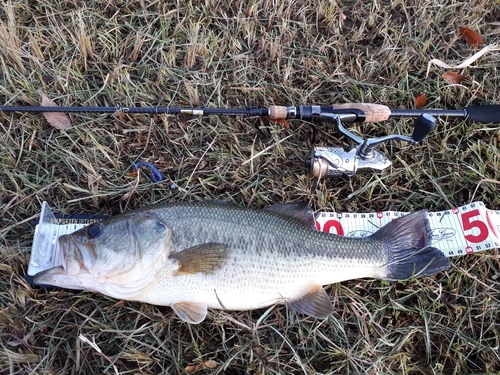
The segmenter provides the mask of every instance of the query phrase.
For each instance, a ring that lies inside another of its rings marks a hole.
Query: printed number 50
[[[473,228],[477,228],[480,232],[477,234],[468,234],[464,235],[465,239],[470,242],[477,243],[485,241],[488,237],[488,227],[483,221],[479,220],[473,220],[473,218],[480,215],[479,209],[477,209],[462,213],[462,223],[464,232],[467,231],[473,230]]]

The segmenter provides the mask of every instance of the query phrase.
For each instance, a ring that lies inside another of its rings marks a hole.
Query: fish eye
[[[89,226],[87,230],[87,234],[90,239],[92,239],[98,236],[101,232],[101,227],[97,224],[93,224]]]

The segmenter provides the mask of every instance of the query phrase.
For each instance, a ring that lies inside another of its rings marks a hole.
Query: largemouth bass
[[[247,209],[232,205],[212,202],[193,202],[156,205],[123,213],[59,238],[64,264],[36,274],[33,281],[38,284],[46,284],[64,288],[96,291],[115,298],[171,306],[180,319],[192,323],[199,323],[206,318],[207,308],[234,310],[256,309],[276,304],[285,303],[297,312],[324,319],[333,312],[333,305],[322,286],[350,279],[369,278],[396,280],[428,275],[447,269],[451,264],[439,249],[429,246],[430,229],[425,210],[396,219],[367,238],[348,238],[316,231],[314,224],[314,217],[306,204],[291,204],[275,206],[262,210]]]

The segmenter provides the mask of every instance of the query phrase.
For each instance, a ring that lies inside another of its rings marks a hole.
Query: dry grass
[[[498,250],[454,259],[454,269],[431,278],[394,284],[360,279],[328,287],[337,312],[324,322],[300,316],[283,307],[247,312],[210,312],[206,322],[194,327],[180,322],[169,308],[119,301],[93,294],[33,288],[24,281],[33,233],[28,219],[39,213],[41,201],[46,200],[61,213],[91,212],[111,214],[161,200],[224,199],[243,205],[261,206],[307,199],[316,210],[368,211],[388,209],[407,210],[442,210],[469,202],[477,185],[482,179],[500,180],[498,127],[441,119],[437,130],[419,147],[395,144],[386,148],[395,164],[382,175],[361,175],[351,180],[319,181],[306,177],[303,158],[312,145],[331,145],[345,142],[332,127],[294,121],[290,131],[261,119],[201,118],[131,115],[70,115],[74,127],[66,132],[52,129],[39,114],[0,114],[1,211],[0,248],[0,373],[12,374],[182,374],[193,370],[208,374],[498,374],[500,370],[500,267]],[[473,104],[500,103],[499,52],[488,54],[465,72],[474,82],[463,88],[447,86],[436,67],[424,78],[430,57],[458,63],[475,52],[458,35],[458,26],[468,26],[480,32],[488,43],[500,44],[498,0],[448,1],[413,0],[349,1],[236,0],[232,1],[59,1],[7,1],[0,5],[0,103],[5,104],[37,104],[43,92],[61,105],[93,105],[254,106],[316,104],[359,101],[383,103],[393,108],[412,108],[414,96],[426,92],[431,107],[454,109]],[[138,180],[125,176],[138,159],[156,164],[168,178],[161,184],[151,184],[142,171]],[[411,120],[353,126],[352,130],[371,135],[411,131]],[[484,182],[474,198],[500,210],[498,184]],[[273,144],[278,144],[246,164],[242,164]],[[78,336],[94,341],[102,354]],[[180,187],[171,191],[172,182]]]

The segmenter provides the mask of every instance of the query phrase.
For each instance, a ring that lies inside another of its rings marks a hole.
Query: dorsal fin
[[[223,199],[216,199],[214,200],[207,201],[214,204],[223,205],[227,206],[228,205],[232,206],[234,204]]]
[[[292,218],[308,226],[315,228],[315,219],[313,213],[306,202],[302,202],[298,203],[293,203],[276,205],[264,208],[264,210],[274,212],[279,214],[285,216]]]

